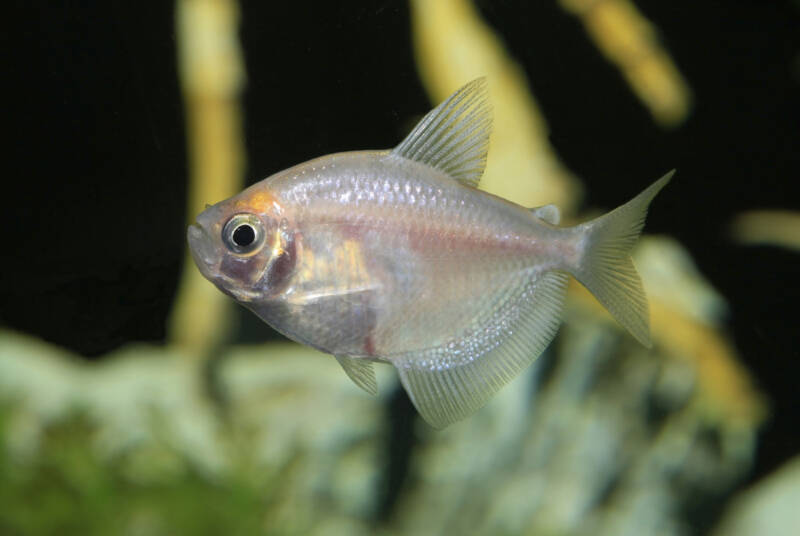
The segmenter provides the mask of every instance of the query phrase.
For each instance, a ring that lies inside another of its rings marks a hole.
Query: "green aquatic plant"
[[[259,532],[275,504],[274,476],[251,470],[241,470],[212,476],[163,442],[138,444],[108,457],[99,456],[89,446],[98,434],[98,423],[87,412],[76,409],[44,427],[34,455],[23,461],[4,450],[0,451],[0,472],[4,475],[0,482],[0,534],[83,534],[87,535],[130,534],[166,535],[173,534],[253,534]],[[9,429],[7,424],[14,414],[14,404],[5,403],[0,410],[0,443],[5,443]]]

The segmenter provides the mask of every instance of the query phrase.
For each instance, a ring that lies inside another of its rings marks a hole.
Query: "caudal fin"
[[[586,233],[585,250],[579,266],[574,269],[574,275],[636,339],[650,348],[649,308],[640,278],[632,262],[630,252],[643,228],[649,204],[659,191],[668,183],[675,171],[672,170],[654,183],[629,202],[598,218],[579,226],[579,232]]]

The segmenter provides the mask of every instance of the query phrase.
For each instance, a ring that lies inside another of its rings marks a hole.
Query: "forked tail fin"
[[[643,228],[649,204],[659,191],[668,183],[675,171],[672,170],[627,203],[596,219],[578,226],[579,232],[586,235],[584,253],[578,266],[573,268],[575,276],[635,338],[645,346],[650,347],[649,308],[640,278],[632,262],[630,252]]]

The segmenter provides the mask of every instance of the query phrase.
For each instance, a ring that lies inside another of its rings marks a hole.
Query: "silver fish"
[[[392,150],[347,152],[317,158],[270,176],[233,197],[205,209],[187,231],[193,259],[205,277],[287,337],[335,356],[351,379],[369,393],[377,393],[373,361],[394,364],[403,385],[422,417],[437,429],[470,415],[542,353],[558,329],[568,274],[583,283],[626,329],[643,344],[650,346],[649,315],[646,297],[629,253],[641,231],[649,203],[671,177],[671,171],[626,204],[594,220],[572,227],[559,227],[559,210],[552,205],[529,209],[476,189],[486,162],[491,121],[484,78],[464,86],[422,119],[405,140]]]

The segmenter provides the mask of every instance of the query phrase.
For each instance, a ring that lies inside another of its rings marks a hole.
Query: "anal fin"
[[[373,367],[373,362],[367,359],[361,358],[355,358],[347,356],[338,356],[337,354],[336,358],[348,376],[355,384],[363,389],[371,395],[378,395],[378,390],[376,376]]]
[[[469,415],[484,405],[493,394],[533,362],[551,341],[559,326],[567,275],[563,272],[553,271],[539,275],[523,286],[517,294],[496,310],[490,319],[470,334],[441,346],[394,357],[390,360],[397,368],[401,382],[415,406],[425,420],[435,428],[442,428]]]

